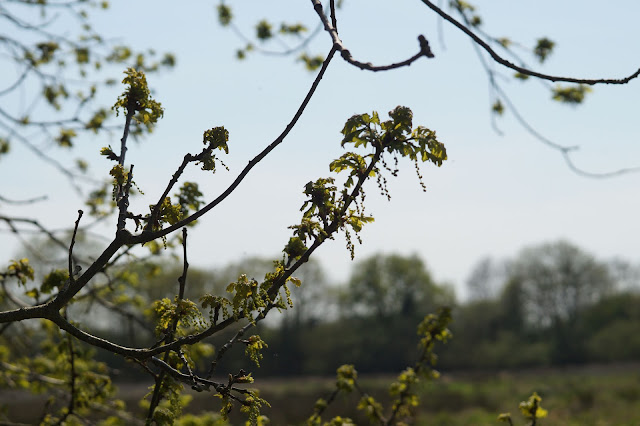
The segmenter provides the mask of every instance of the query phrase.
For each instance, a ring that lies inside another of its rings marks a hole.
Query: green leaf
[[[178,197],[178,201],[182,209],[185,214],[192,210],[197,211],[205,201],[202,199],[203,195],[199,190],[198,184],[194,182],[184,182],[178,193],[177,192],[176,197]]]
[[[536,46],[533,52],[534,54],[542,64],[552,52],[555,46],[555,42],[545,37],[537,40]]]
[[[102,147],[100,151],[100,155],[105,156],[110,160],[114,161],[118,161],[119,160],[119,156],[115,154],[115,153],[110,146],[106,147]]]
[[[82,48],[76,48],[75,50],[76,58],[76,62],[79,64],[85,64],[89,63],[90,57],[90,52],[88,48],[80,47]]]
[[[307,27],[299,23],[297,24],[287,25],[289,24],[282,23],[279,32],[282,34],[294,35],[299,36],[304,32],[308,31]]]
[[[577,86],[565,87],[559,85],[554,88],[552,92],[552,96],[553,100],[564,103],[571,104],[579,104],[583,102],[587,93],[591,92],[592,90],[589,86],[581,84]]]
[[[503,115],[504,111],[504,107],[500,100],[496,100],[492,107],[492,111],[498,115]]]
[[[118,114],[121,108],[125,110],[126,114],[138,113],[133,117],[136,121],[145,125],[148,131],[152,130],[153,126],[163,115],[164,111],[160,103],[154,100],[150,95],[145,74],[142,70],[137,70],[133,68],[129,68],[125,71],[126,77],[121,81],[128,86],[123,94],[119,96],[117,101],[112,108]]]
[[[509,413],[501,413],[498,417],[497,419],[500,421],[504,422],[511,423],[511,414]]]
[[[298,58],[298,60],[304,62],[305,66],[308,71],[313,71],[321,67],[324,61],[324,57],[322,55],[318,55],[311,57],[306,53],[302,53]]]
[[[56,137],[56,141],[60,147],[71,147],[73,146],[72,139],[77,136],[77,133],[72,129],[67,129],[63,128],[61,129],[60,130],[60,134]]]
[[[292,259],[297,259],[304,254],[307,250],[307,248],[302,240],[298,237],[291,237],[288,242],[283,251]],[[298,286],[300,284],[295,284]]]
[[[505,48],[508,48],[512,43],[512,41],[508,38],[504,37],[496,40],[499,44]]]
[[[203,135],[203,142],[205,145],[209,142],[209,149],[215,149],[224,150],[227,155],[229,153],[229,149],[227,143],[229,139],[229,133],[223,126],[219,126],[205,131]]]
[[[219,4],[217,7],[218,17],[219,23],[223,26],[227,26],[231,23],[233,16],[230,7],[224,4]]]
[[[265,20],[261,20],[256,26],[256,37],[262,41],[265,41],[273,37],[272,28],[271,24],[267,21]]]
[[[7,274],[16,277],[23,286],[29,280],[34,280],[34,272],[33,268],[29,265],[29,259],[23,258],[17,261],[13,260],[9,265]]]
[[[0,155],[1,155],[9,153],[10,149],[10,144],[9,140],[4,138],[0,137]]]
[[[353,365],[346,364],[341,366],[337,369],[336,386],[341,390],[348,392],[353,391],[358,374]]]
[[[43,294],[50,294],[54,288],[62,288],[66,283],[69,278],[69,274],[67,270],[61,269],[55,269],[44,277],[40,290]]]
[[[519,408],[524,417],[531,418],[543,418],[548,415],[548,411],[542,408],[540,405],[542,399],[535,391],[528,399],[527,401],[524,401],[519,404]]]

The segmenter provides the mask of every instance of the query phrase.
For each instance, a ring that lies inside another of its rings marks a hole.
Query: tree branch
[[[335,47],[332,47],[312,85],[294,116],[280,135],[269,145],[248,163],[238,176],[224,192],[214,200],[198,211],[171,226],[158,231],[150,232],[148,231],[138,235],[131,237],[127,244],[134,244],[145,243],[169,234],[198,219],[225,199],[235,190],[253,168],[267,156],[272,151],[279,145],[280,145],[296,124],[310,101],[336,51]]]
[[[520,73],[541,79],[556,82],[566,82],[571,83],[592,85],[599,84],[625,84],[640,76],[640,68],[632,74],[626,77],[619,79],[584,79],[568,77],[554,76],[533,71],[514,64],[501,57],[483,40],[475,34],[468,28],[428,0],[420,0],[428,7],[447,21],[453,25],[469,37],[490,55],[494,61],[504,66]]]
[[[351,54],[339,37],[336,27],[329,22],[329,19],[324,12],[322,4],[319,0],[312,0],[313,5],[316,12],[320,18],[324,26],[325,31],[329,33],[333,42],[333,49],[340,51],[343,59],[349,63],[363,70],[376,71],[385,71],[399,68],[410,65],[422,57],[433,58],[434,56],[426,39],[422,34],[418,36],[420,51],[409,59],[400,62],[382,66],[375,66],[370,63],[365,63],[354,59]],[[332,13],[332,21],[336,22],[335,14]]]

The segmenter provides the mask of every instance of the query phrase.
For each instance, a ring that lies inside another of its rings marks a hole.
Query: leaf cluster
[[[540,63],[544,62],[552,52],[555,46],[555,42],[545,37],[537,40],[537,43],[533,51],[536,57],[539,59]]]
[[[299,61],[303,62],[307,71],[315,71],[321,67],[325,59],[325,57],[321,55],[314,55],[312,56],[305,52],[301,54],[298,58]]]
[[[583,102],[587,93],[591,92],[592,90],[589,86],[582,84],[568,87],[557,86],[553,89],[552,94],[552,99],[562,103],[572,104],[575,105]]]
[[[34,280],[34,269],[30,264],[28,258],[23,258],[18,260],[12,260],[7,268],[6,272],[0,274],[0,278],[4,281],[8,277],[13,277],[17,279],[20,284],[24,285],[30,280]]]
[[[156,318],[156,334],[160,336],[166,335],[175,325],[177,334],[182,334],[192,330],[203,330],[207,325],[200,311],[195,303],[187,299],[179,299],[176,296],[173,301],[167,298],[156,301],[153,305],[149,314]]]
[[[163,116],[164,111],[160,103],[154,100],[151,96],[144,71],[132,68],[128,68],[125,72],[126,76],[121,82],[128,86],[124,93],[118,97],[117,101],[112,108],[118,115],[121,109],[125,110],[126,115],[132,117],[139,123],[145,126],[149,132],[153,130],[153,125]]]
[[[203,135],[203,144],[205,145],[205,149],[197,156],[197,164],[201,164],[202,170],[208,170],[215,173],[216,169],[216,161],[218,161],[228,170],[225,164],[214,154],[214,150],[221,150],[228,154],[229,152],[228,144],[229,136],[229,132],[224,127],[220,126],[205,131]]]
[[[534,426],[537,424],[537,420],[547,417],[548,411],[542,408],[541,405],[542,398],[535,392],[525,401],[520,402],[519,409],[522,416],[530,420],[529,426]],[[511,426],[515,425],[514,424],[510,413],[503,413],[498,416],[498,420],[507,423]]]
[[[351,152],[344,155],[330,164],[330,170],[338,172],[350,169],[349,177],[346,184],[347,188],[366,171],[364,158],[373,158],[377,153],[385,152],[391,154],[397,161],[397,157],[407,157],[417,165],[417,161],[430,162],[440,167],[447,158],[446,150],[443,144],[438,141],[435,132],[421,125],[412,130],[413,113],[408,107],[398,106],[389,112],[390,120],[381,121],[377,112],[370,114],[361,114],[352,116],[346,123],[342,131],[343,135],[342,146],[353,144],[354,148],[372,146],[375,151],[363,157]],[[380,176],[380,170],[377,166],[370,171],[370,176]],[[398,170],[391,170],[387,168],[394,176]]]

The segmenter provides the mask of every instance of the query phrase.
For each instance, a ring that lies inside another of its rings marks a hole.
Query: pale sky
[[[362,231],[363,245],[356,248],[356,260],[377,252],[419,253],[438,280],[453,283],[461,296],[468,271],[482,256],[511,257],[525,246],[564,238],[603,259],[622,257],[634,262],[640,261],[639,173],[601,180],[580,177],[569,170],[559,153],[539,143],[521,127],[509,112],[497,121],[503,135],[492,130],[489,110],[491,105],[486,75],[467,37],[446,23],[442,24],[444,44],[440,42],[437,19],[420,1],[347,1],[338,15],[342,39],[357,60],[382,64],[403,60],[417,52],[417,35],[422,34],[429,40],[436,58],[422,60],[405,69],[381,73],[362,72],[336,57],[299,123],[286,141],[255,169],[236,192],[204,218],[190,234],[190,263],[204,267],[217,267],[249,255],[277,256],[291,234],[287,227],[299,222],[303,186],[312,179],[329,176],[328,163],[342,154],[340,129],[350,115],[378,110],[382,118],[397,105],[406,105],[414,111],[414,124],[433,128],[449,152],[449,159],[440,169],[426,164],[422,171],[428,191],[423,194],[410,162],[401,163],[400,178],[390,180],[391,203],[379,195],[374,181],[367,186],[367,209],[377,220]],[[132,145],[126,159],[135,165],[135,181],[146,192],[133,205],[143,211],[154,202],[186,152],[200,151],[203,130],[223,124],[230,132],[230,155],[223,159],[230,169],[212,176],[193,167],[188,177],[199,182],[208,201],[216,197],[255,154],[272,141],[290,120],[314,78],[292,57],[267,57],[252,53],[243,63],[234,60],[235,50],[244,44],[235,34],[218,26],[214,2],[172,2],[141,0],[134,2],[113,2],[111,10],[94,14],[97,31],[140,49],[148,47],[176,53],[176,69],[148,79],[165,111],[165,118],[144,142]],[[484,19],[484,32],[532,46],[544,35],[557,42],[556,50],[544,65],[529,61],[536,70],[550,74],[590,78],[622,78],[640,67],[634,40],[640,39],[640,2],[627,0],[604,7],[599,1],[479,1],[474,2]],[[584,105],[574,107],[553,103],[546,86],[530,79],[527,83],[505,79],[503,86],[526,119],[543,135],[560,144],[581,146],[573,158],[578,166],[597,173],[640,165],[639,81],[623,86],[596,86]],[[52,227],[72,226],[82,201],[73,195],[57,172],[16,146],[14,154],[0,161],[4,197],[23,198],[49,194],[49,199],[31,211],[3,207],[4,213],[33,216]],[[310,1],[255,1],[231,2],[238,26],[249,35],[258,19],[303,21],[313,28],[317,20]],[[316,254],[334,280],[345,280],[352,263],[341,239],[326,243]],[[93,173],[106,175],[111,165],[99,155],[100,146],[117,144],[120,134],[109,138],[86,137],[77,152],[91,162]],[[310,46],[310,53],[327,53],[332,43],[324,32]],[[16,252],[15,240],[5,232],[0,254],[6,260]],[[507,77],[513,73],[496,65],[495,69]],[[105,231],[115,229],[115,220]]]

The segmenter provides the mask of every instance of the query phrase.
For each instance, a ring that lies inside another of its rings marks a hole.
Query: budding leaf
[[[542,38],[537,40],[537,44],[535,48],[533,53],[539,60],[542,64],[552,52],[555,45],[555,42],[547,38]]]
[[[552,94],[553,99],[560,102],[570,104],[579,104],[583,102],[587,93],[591,92],[592,90],[589,86],[581,84],[581,85],[569,87],[557,86],[553,89]]]

